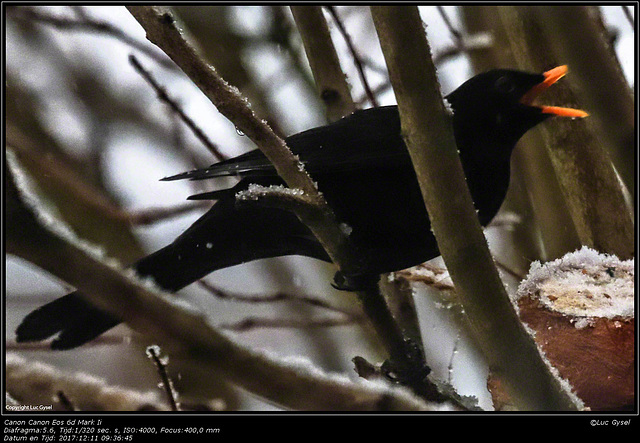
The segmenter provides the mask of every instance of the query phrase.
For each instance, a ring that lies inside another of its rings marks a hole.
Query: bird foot
[[[367,290],[377,285],[380,277],[379,274],[364,273],[352,274],[346,274],[341,271],[337,271],[331,284],[335,288],[342,291],[355,292]]]
[[[430,367],[425,363],[424,356],[415,342],[409,339],[405,339],[406,347],[405,352],[404,361],[398,361],[394,359],[389,359],[383,362],[381,369],[381,373],[390,381],[398,384],[410,386],[421,385],[424,381],[431,371]]]

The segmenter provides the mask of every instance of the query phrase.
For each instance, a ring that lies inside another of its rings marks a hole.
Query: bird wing
[[[327,126],[311,129],[291,136],[286,139],[287,144],[305,167],[310,174],[340,172],[364,168],[378,168],[405,166],[410,160],[403,143],[397,143],[401,136],[399,115],[396,105],[356,111],[350,115]],[[260,150],[255,150],[204,168],[187,172],[162,179],[167,181],[183,179],[198,180],[224,176],[237,176],[245,178],[277,176],[272,164]]]

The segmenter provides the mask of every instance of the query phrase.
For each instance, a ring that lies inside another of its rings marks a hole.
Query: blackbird
[[[354,246],[366,257],[367,273],[375,275],[411,267],[438,256],[438,250],[411,161],[402,137],[399,114],[396,105],[357,111],[334,123],[290,136],[285,141],[304,165],[349,235]],[[258,149],[209,167],[180,174],[163,180],[191,179],[198,180],[224,176],[237,176],[241,180],[232,188],[196,195],[189,198],[217,200],[209,210],[171,244],[131,265],[140,276],[152,277],[161,288],[173,293],[215,270],[262,258],[291,255],[301,255],[329,261],[329,257],[310,231],[293,213],[283,209],[256,204],[238,204],[236,194],[255,184],[266,186],[283,184],[271,164]],[[568,72],[565,65],[540,74],[535,74],[509,70],[494,70],[476,75],[446,97],[450,105],[455,138],[470,191],[482,226],[488,224],[500,208],[509,184],[511,151],[524,133],[551,116],[584,117],[586,113],[575,109],[533,105],[533,99]],[[18,341],[40,341],[57,334],[50,346],[54,349],[70,349],[88,342],[119,323],[120,319],[95,308],[78,293],[74,292],[41,307],[26,316],[16,331]]]

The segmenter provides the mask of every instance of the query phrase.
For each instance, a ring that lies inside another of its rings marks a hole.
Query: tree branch
[[[98,411],[161,411],[167,409],[155,393],[130,390],[123,387],[110,385],[92,375],[78,372],[74,373],[66,373],[46,364],[35,361],[29,361],[14,353],[7,353],[6,358],[5,377],[6,389],[11,396],[20,400],[21,404],[52,404],[55,411],[63,410]],[[58,402],[53,401],[57,396]]]
[[[230,340],[210,325],[205,317],[177,302],[169,295],[153,290],[112,263],[108,264],[72,237],[57,220],[40,212],[36,197],[25,188],[29,180],[11,155],[7,155],[4,163],[7,252],[22,257],[74,286],[94,304],[126,321],[133,328],[153,337],[172,349],[171,356],[191,359],[209,370],[215,370],[246,389],[288,408],[304,410],[377,410],[382,407],[389,410],[424,410],[432,408],[404,389],[361,383],[353,383],[340,377],[323,374],[309,365],[284,363],[264,354],[252,351]],[[11,160],[10,168],[6,160]]]
[[[505,381],[512,396],[522,410],[571,409],[576,408],[542,360],[532,339],[527,335],[512,306],[497,272],[476,215],[457,152],[451,124],[446,112],[423,26],[417,8],[404,6],[390,7],[377,6],[371,8],[372,14],[399,107],[403,134],[412,159],[439,247],[461,300],[466,314],[491,368]]]
[[[372,107],[376,107],[379,106],[377,99],[370,86],[364,71],[364,65],[354,45],[350,36],[346,30],[342,21],[337,12],[333,6],[326,6],[327,9],[335,21],[338,28],[344,39],[355,65],[366,95]]]
[[[597,127],[598,139],[611,157],[633,200],[635,193],[635,164],[634,160],[636,131],[635,124],[635,109],[633,92],[628,83],[616,58],[607,38],[603,34],[598,18],[589,6],[535,6],[534,10],[539,18],[539,23],[547,35],[556,58],[569,65],[572,73],[571,78]],[[621,257],[628,258],[632,256],[626,251]]]
[[[79,15],[79,18],[74,18],[52,15],[31,7],[12,7],[7,9],[7,13],[16,18],[22,20],[27,20],[42,23],[63,31],[91,32],[108,35],[140,51],[153,59],[162,66],[169,69],[175,69],[175,65],[165,56],[161,53],[152,49],[146,44],[130,36],[117,27],[108,22],[91,18],[84,14]]]
[[[359,319],[361,314],[346,310],[331,304],[321,298],[303,294],[279,292],[273,294],[259,295],[250,295],[231,292],[219,288],[204,280],[199,280],[198,283],[208,292],[221,299],[249,303],[268,303],[284,301],[297,301],[315,307],[319,307],[324,309],[342,314],[347,317]]]
[[[518,144],[517,148],[513,151],[511,160],[512,174],[510,188],[526,190],[526,196],[516,200],[512,191],[507,194],[503,208],[510,207],[520,214],[533,213],[534,219],[534,226],[529,227],[525,240],[532,247],[526,248],[528,259],[548,260],[557,258],[581,246],[570,214],[553,167],[551,163],[541,131],[535,130],[529,132]],[[484,5],[480,6],[462,6],[462,14],[466,30],[473,35],[491,32],[494,43],[483,52],[469,52],[469,58],[476,72],[482,72],[498,67],[513,67],[518,66],[514,57],[511,43],[507,35],[509,24],[502,20],[498,11],[501,7]],[[531,253],[536,252],[537,257]]]
[[[129,55],[129,61],[134,68],[151,86],[157,94],[159,99],[168,105],[180,118],[200,141],[214,156],[219,161],[228,158],[220,150],[196,124],[169,95],[164,87],[159,84],[153,76],[150,71],[144,68],[134,54]]]
[[[254,142],[274,165],[278,173],[290,188],[300,189],[312,200],[316,200],[322,209],[320,218],[317,210],[312,215],[300,210],[297,214],[303,222],[312,230],[337,265],[346,272],[358,268],[358,260],[349,246],[350,242],[340,230],[335,217],[297,157],[293,155],[281,138],[276,135],[266,123],[258,118],[240,95],[237,89],[225,82],[217,73],[214,68],[207,64],[187,41],[177,27],[169,10],[161,7],[129,6],[129,10],[145,29],[149,40],[161,48],[178,65],[212,102],[222,114],[235,124],[238,129]]]
[[[623,259],[634,256],[634,231],[632,215],[627,206],[623,189],[609,157],[601,145],[599,130],[590,128],[594,121],[591,117],[582,121],[556,121],[539,128],[545,139],[545,143],[581,243],[603,252],[614,254]],[[559,37],[543,23],[551,18],[542,19],[543,15],[554,16],[556,8],[539,10],[533,7],[502,6],[498,9],[519,66],[525,70],[541,71],[546,67],[562,64],[555,56],[559,43],[571,37],[565,36]],[[589,76],[582,80],[574,78],[583,76],[579,71],[577,76],[571,75],[561,84],[554,86],[554,96],[564,103],[575,103],[579,100],[571,85],[573,81],[590,82]],[[583,34],[583,30],[575,28],[575,21],[579,19],[581,7],[570,7],[572,14],[564,13],[565,22],[560,27],[573,29],[575,34]],[[614,95],[612,90],[610,99],[624,104],[628,97]],[[606,82],[597,84],[596,88],[608,90],[609,86]],[[621,120],[628,120],[628,115],[622,109]],[[592,61],[592,53],[584,56]],[[618,129],[620,133],[629,131]]]
[[[321,7],[303,5],[305,6],[291,6],[290,8],[300,34],[319,95],[325,104],[328,121],[334,121],[354,111],[355,107],[345,75],[341,68],[339,59],[331,38],[330,32]]]
[[[357,293],[378,335],[392,359],[403,368],[411,368],[417,373],[423,370],[424,363],[413,358],[411,349],[394,320],[376,284],[377,276],[372,276],[367,268],[366,257],[358,252],[338,222],[335,215],[322,196],[298,159],[288,148],[284,140],[277,136],[266,123],[258,118],[235,88],[226,83],[216,72],[214,68],[205,63],[195,50],[182,35],[168,9],[159,7],[129,6],[129,10],[146,30],[148,39],[163,49],[203,92],[224,116],[256,144],[272,163],[279,175],[291,189],[302,193],[314,205],[301,205],[295,208],[296,215],[307,225],[343,274],[349,276],[369,276],[367,288]],[[434,388],[426,378],[413,385],[418,393],[434,392]]]

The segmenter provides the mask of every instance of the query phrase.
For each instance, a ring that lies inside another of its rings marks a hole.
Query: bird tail
[[[54,335],[59,334],[51,343],[51,349],[62,350],[74,348],[92,340],[120,323],[119,319],[94,307],[81,296],[78,292],[74,292],[51,302],[33,311],[24,318],[16,331],[16,341],[21,342],[31,342],[44,340]]]
[[[170,292],[175,292],[215,270],[262,258],[289,255],[303,255],[328,261],[329,257],[308,229],[290,212],[275,208],[267,208],[256,205],[246,205],[236,208],[234,199],[224,199],[219,201],[205,214],[171,244],[135,263],[133,267],[141,277],[152,277],[158,286]],[[119,319],[94,307],[78,292],[74,292],[41,307],[28,314],[16,330],[18,342],[44,340],[57,334],[50,346],[54,349],[71,349],[90,341],[120,323]]]
[[[214,164],[206,168],[198,169],[163,178],[161,181],[171,181],[187,179],[192,180],[202,180],[212,178],[225,176],[252,177],[276,177],[277,174],[273,165],[260,150],[254,150],[233,158],[228,159]]]

